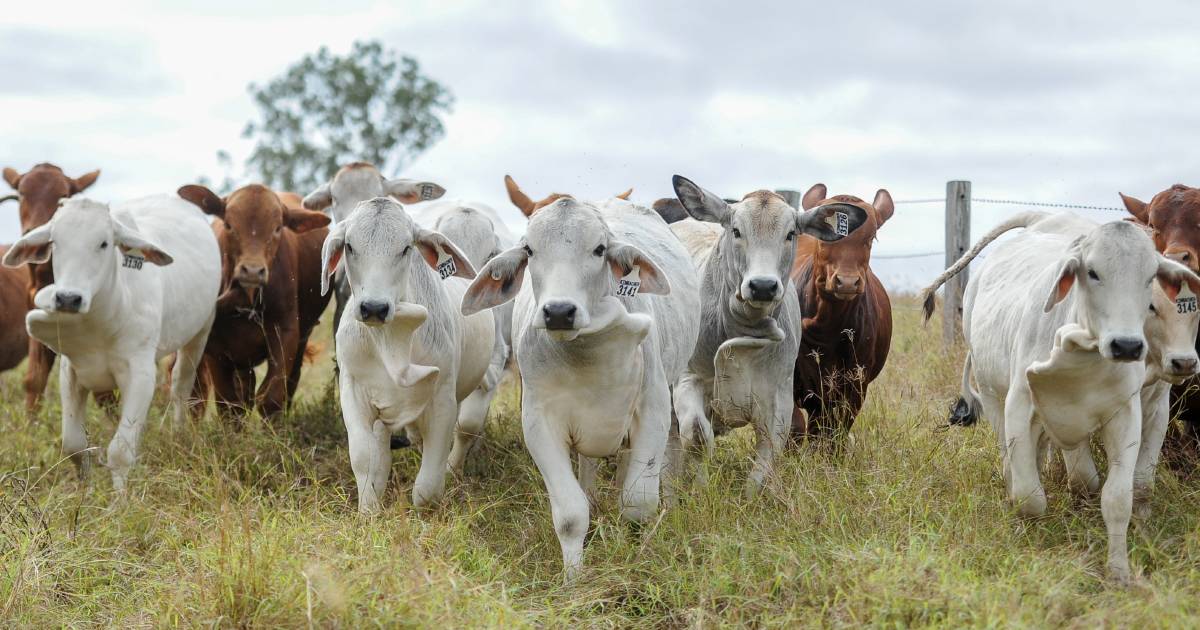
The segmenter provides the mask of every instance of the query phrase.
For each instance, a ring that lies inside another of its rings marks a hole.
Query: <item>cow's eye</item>
[[[280,234],[283,228],[282,226],[277,226],[274,231],[275,236],[276,235]]]
[[[409,254],[413,246],[409,245],[408,246],[407,245],[403,251],[402,250],[401,256],[405,256]]]
[[[1156,307],[1152,304],[1150,304],[1149,307],[1150,312],[1153,313],[1157,314],[1158,311],[1157,311]]]
[[[106,241],[101,241],[103,242],[99,245],[99,249],[102,250],[106,249],[108,246],[108,242]]]
[[[606,251],[606,247],[604,244],[600,244],[594,249],[593,254],[598,257],[602,257]]]
[[[346,253],[348,254],[352,254],[354,253],[354,249],[351,244],[347,242],[344,247]]]
[[[786,237],[787,242],[788,241],[792,241],[795,239],[796,235],[796,231],[793,230],[788,233]]]
[[[741,238],[741,231],[736,228],[732,228],[732,235],[736,238]]]
[[[1089,269],[1088,272],[1088,277],[1093,280],[1098,281],[1099,281],[1099,277],[1093,269]]]
[[[526,253],[527,257],[531,257],[533,256],[533,252],[529,245],[525,244],[523,247],[524,252]]]

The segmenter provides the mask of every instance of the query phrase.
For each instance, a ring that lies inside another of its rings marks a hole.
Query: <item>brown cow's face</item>
[[[224,263],[231,272],[231,278],[253,298],[255,293],[269,282],[272,264],[275,259],[285,227],[298,233],[329,225],[330,219],[322,213],[287,208],[275,191],[260,185],[249,185],[235,191],[222,200],[206,188],[199,186],[185,186],[179,190],[180,196],[195,203],[208,213],[222,218],[223,230],[220,240],[223,251]]]
[[[52,218],[61,200],[77,194],[92,185],[100,175],[99,171],[94,171],[77,178],[67,177],[60,168],[51,164],[39,164],[23,175],[10,168],[4,168],[3,175],[10,186],[18,192],[20,219],[23,233],[45,224]]]
[[[821,291],[829,296],[839,300],[853,300],[864,293],[869,273],[871,249],[879,228],[893,214],[894,206],[889,193],[883,189],[877,193],[874,204],[868,204],[856,197],[848,195],[838,195],[825,199],[826,190],[823,185],[817,183],[805,196],[802,204],[805,210],[830,203],[847,203],[861,208],[867,212],[868,218],[861,226],[839,241],[818,241],[815,245],[813,260],[813,274]]]
[[[1127,210],[1141,223],[1150,227],[1155,245],[1158,251],[1195,271],[1200,271],[1200,189],[1178,184],[1155,195],[1149,204],[1121,194]]]

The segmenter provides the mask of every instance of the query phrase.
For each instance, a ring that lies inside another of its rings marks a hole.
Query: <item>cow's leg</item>
[[[1141,435],[1140,402],[1131,401],[1116,413],[1101,429],[1108,465],[1107,473],[1101,496],[1101,507],[1108,535],[1108,558],[1107,565],[1110,578],[1121,584],[1128,583],[1130,576],[1130,568],[1128,556],[1127,533],[1132,510],[1134,471],[1140,447]]]
[[[646,383],[634,415],[629,441],[630,446],[622,478],[622,492],[621,511],[622,517],[631,522],[645,522],[657,513],[659,506],[661,474],[665,461],[672,405],[670,390],[665,380],[659,374],[647,374]],[[647,372],[653,370],[661,373],[661,367],[651,362],[646,368]]]
[[[412,500],[415,507],[420,508],[436,504],[444,495],[448,459],[453,442],[456,423],[456,404],[453,381],[448,385],[442,385],[432,399],[420,418],[422,451],[420,468],[414,482]]]
[[[267,330],[268,360],[268,369],[257,395],[256,406],[264,418],[273,417],[285,409],[288,398],[287,381],[296,360],[296,348],[300,337],[294,322],[289,325]]]
[[[311,332],[311,329],[308,334],[300,335],[297,344],[293,362],[286,381],[287,402],[288,408],[292,404],[299,382]]]
[[[213,390],[218,412],[224,422],[233,422],[239,429],[244,423],[244,417],[253,399],[255,376],[252,368],[242,368],[205,357],[207,379]]]
[[[340,377],[340,399],[343,419],[347,432],[350,458],[358,492],[358,508],[360,513],[369,514],[379,510],[381,498],[385,492],[391,464],[390,433],[384,424],[376,418],[365,394],[348,379],[343,373]]]
[[[589,524],[590,514],[588,499],[576,478],[572,469],[570,453],[566,444],[550,430],[543,410],[534,407],[528,396],[523,396],[522,407],[522,424],[526,445],[542,477],[549,496],[553,523],[561,547],[565,578],[569,581],[577,577],[582,568],[583,545]]]
[[[86,408],[88,391],[79,383],[70,361],[65,358],[60,362],[59,372],[60,384],[60,396],[62,411],[62,452],[69,456],[76,466],[80,478],[86,478],[90,472],[91,463],[85,425],[86,417]]]
[[[1155,484],[1155,476],[1164,440],[1170,424],[1169,394],[1170,388],[1168,384],[1160,382],[1149,390],[1144,389],[1142,396],[1142,419],[1141,442],[1135,467],[1133,484],[1134,516],[1143,519],[1150,517],[1150,500]]]
[[[673,405],[678,424],[678,434],[681,450],[685,457],[698,450],[697,437],[706,454],[711,456],[714,439],[712,427],[705,413],[705,393],[703,383],[693,375],[685,374],[678,382],[672,392]],[[696,484],[703,486],[707,481],[705,465],[702,461],[696,470]]]
[[[1047,503],[1046,496],[1040,480],[1038,465],[1038,450],[1042,428],[1033,424],[1034,407],[1030,396],[1024,385],[1014,384],[1005,402],[1004,433],[1006,441],[1005,467],[1009,474],[1009,498],[1023,516],[1039,516],[1044,514]]]
[[[1082,495],[1092,495],[1100,489],[1099,474],[1090,450],[1090,445],[1087,441],[1073,449],[1064,449],[1062,454],[1066,468],[1069,488]]]
[[[209,322],[190,340],[176,352],[172,373],[171,384],[171,395],[174,417],[174,425],[176,430],[182,429],[186,423],[186,417],[192,405],[188,399],[189,393],[195,390],[198,381],[197,374],[200,364],[203,360],[204,350],[212,324],[212,318]]]
[[[26,396],[25,401],[27,415],[31,420],[35,419],[44,392],[54,363],[56,354],[46,346],[30,336],[28,350],[28,360],[23,384]]]
[[[484,434],[490,403],[495,394],[495,389],[486,389],[481,385],[473,391],[459,406],[458,417],[453,446],[449,456],[449,469],[456,474],[462,473],[466,457],[471,449]]]
[[[121,417],[115,434],[108,447],[108,465],[112,473],[114,489],[122,495],[126,492],[128,475],[136,461],[149,407],[153,397],[155,382],[155,363],[151,348],[149,353],[130,358],[122,370],[118,372],[116,380],[121,393]]]
[[[597,505],[597,494],[599,459],[588,457],[581,455],[577,455],[578,480],[580,485],[592,506]]]
[[[773,472],[775,457],[782,448],[783,440],[791,419],[791,377],[786,386],[765,400],[755,411],[756,454],[745,490],[745,495],[750,498],[756,495],[767,477]]]

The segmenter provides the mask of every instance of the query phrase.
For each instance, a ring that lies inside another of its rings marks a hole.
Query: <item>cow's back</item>
[[[28,338],[25,326],[25,315],[28,309],[27,292],[29,273],[24,267],[16,268],[0,267],[0,372],[17,367],[26,356],[28,349]],[[9,246],[0,246],[0,257],[7,252]]]

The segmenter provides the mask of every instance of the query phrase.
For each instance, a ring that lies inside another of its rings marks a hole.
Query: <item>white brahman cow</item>
[[[581,570],[584,538],[589,525],[589,497],[595,482],[597,458],[620,454],[621,516],[638,523],[656,514],[671,422],[671,388],[680,375],[695,345],[700,313],[698,279],[685,250],[654,211],[616,199],[592,205],[563,195],[532,215],[524,239],[486,264],[468,290],[461,309],[469,314],[516,299],[513,329],[514,352],[522,375],[522,423],[526,444],[545,482],[550,498],[553,523],[561,546],[566,577],[570,579]],[[572,470],[572,453],[579,457],[579,479]]]
[[[116,491],[125,492],[130,471],[135,463],[155,385],[157,359],[177,351],[170,393],[177,427],[185,421],[186,403],[213,322],[221,272],[220,251],[206,216],[196,206],[175,196],[160,195],[128,202],[112,207],[80,197],[66,200],[49,223],[29,232],[9,249],[2,262],[8,266],[51,261],[55,282],[38,291],[25,321],[30,334],[62,356],[60,367],[63,448],[85,475],[90,463],[84,422],[88,392],[120,391],[120,421],[106,454]]]

